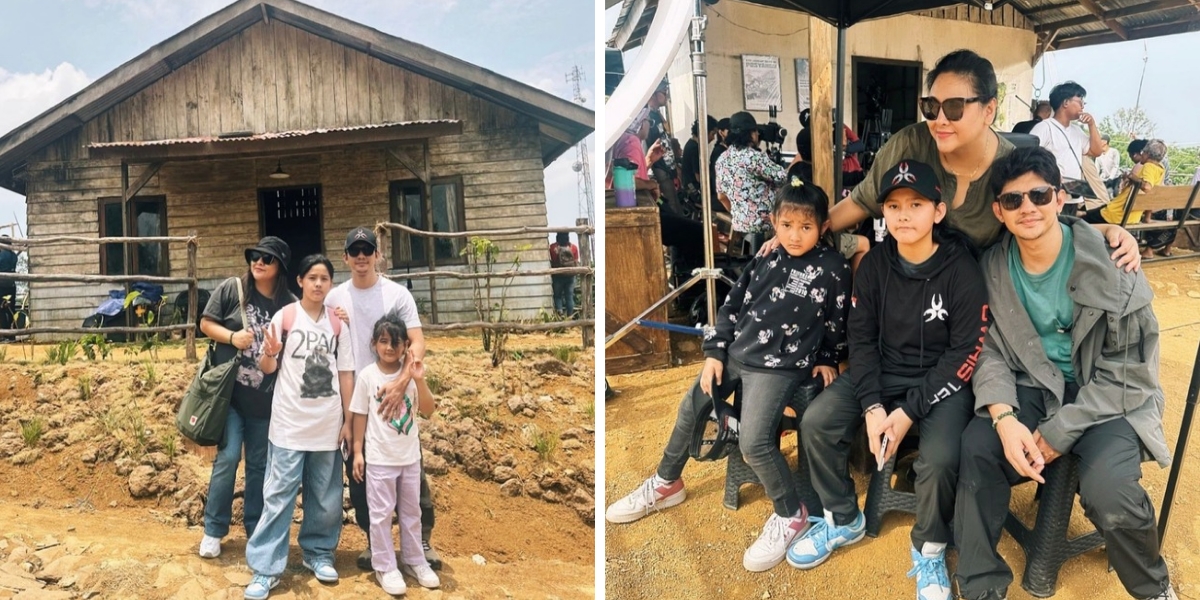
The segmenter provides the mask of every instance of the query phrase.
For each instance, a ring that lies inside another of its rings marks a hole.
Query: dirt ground
[[[218,559],[200,559],[196,553],[203,528],[198,526],[212,453],[175,440],[174,410],[195,369],[178,345],[163,347],[156,372],[148,375],[144,355],[117,350],[107,361],[87,361],[81,354],[64,366],[43,364],[48,346],[0,345],[0,385],[8,389],[0,398],[0,549],[0,599],[136,598],[153,599],[239,598],[251,575],[244,561],[245,534],[240,525],[240,498],[235,500],[235,522]],[[510,356],[501,369],[492,369],[475,336],[433,336],[429,341],[428,368],[441,382],[436,416],[420,425],[437,513],[433,542],[445,561],[440,591],[423,590],[410,581],[409,598],[514,598],[569,599],[594,597],[594,358],[581,350],[577,333],[514,335],[507,344]],[[300,567],[295,537],[298,525],[293,527],[289,568],[271,598],[386,598],[371,574],[354,566],[366,538],[356,526],[346,525],[335,558],[342,580],[333,586],[322,585]],[[37,417],[47,422],[47,432],[31,446],[21,437],[23,426]],[[549,433],[556,447],[543,455],[534,449],[531,434]],[[82,382],[91,384],[84,398]]]
[[[605,524],[605,587],[608,600],[676,598],[842,598],[847,599],[912,598],[914,584],[904,576],[911,565],[908,550],[913,516],[893,513],[886,518],[881,535],[838,552],[824,565],[806,573],[783,564],[765,573],[753,574],[742,569],[742,552],[755,540],[772,507],[759,486],[743,486],[739,511],[723,508],[724,463],[690,463],[685,472],[689,497],[684,504],[628,525]],[[700,367],[694,365],[609,378],[620,394],[605,405],[606,453],[604,506],[625,495],[652,473],[672,426],[679,401]],[[1161,327],[1161,377],[1167,400],[1164,427],[1169,447],[1174,450],[1200,333],[1200,261],[1186,260],[1146,266],[1146,273],[1156,290],[1155,308]],[[1167,530],[1164,551],[1179,598],[1200,599],[1200,467],[1200,444],[1190,443]],[[1127,597],[1115,574],[1107,572],[1103,549],[1069,560],[1060,572],[1055,600],[1091,600]],[[1009,590],[1010,600],[1031,598],[1018,584],[1025,556],[1006,533],[999,547],[1019,579]],[[1145,463],[1143,483],[1159,507],[1169,470]],[[1032,484],[1016,487],[1011,505],[1030,523],[1034,512]],[[1071,526],[1072,534],[1088,532],[1092,527],[1076,505]],[[795,434],[784,440],[784,454],[795,461]],[[855,474],[860,501],[865,501],[866,477]]]

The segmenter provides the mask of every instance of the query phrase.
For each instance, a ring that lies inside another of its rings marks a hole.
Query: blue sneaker
[[[841,526],[835,525],[832,512],[826,511],[824,517],[809,517],[811,527],[788,548],[786,559],[791,566],[802,569],[811,569],[826,561],[835,549],[858,542],[865,536],[865,518],[861,510],[849,525]]]
[[[945,559],[945,549],[943,545],[935,551],[931,550],[925,553],[919,552],[914,548],[910,550],[914,567],[906,574],[910,578],[915,577],[917,581],[917,600],[950,600],[951,596],[950,584]]]
[[[310,563],[306,558],[302,563],[304,567],[313,572],[317,580],[323,583],[336,583],[339,579],[338,573],[331,563],[325,559],[317,559]]]
[[[280,581],[278,577],[272,577],[256,574],[243,593],[246,600],[265,600],[269,595],[271,590],[278,586]]]

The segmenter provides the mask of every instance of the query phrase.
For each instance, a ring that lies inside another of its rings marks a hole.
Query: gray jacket
[[[1068,280],[1069,294],[1075,304],[1071,357],[1080,389],[1075,403],[1062,406],[1065,383],[1061,371],[1049,360],[1030,319],[1019,300],[1007,266],[1011,235],[1007,232],[980,259],[987,284],[993,322],[986,335],[974,376],[977,414],[987,417],[986,406],[999,403],[1017,407],[1017,385],[1043,390],[1047,415],[1038,428],[1051,447],[1063,453],[1069,452],[1082,433],[1095,424],[1125,417],[1142,441],[1144,460],[1155,459],[1163,468],[1171,463],[1162,428],[1164,394],[1159,382],[1159,327],[1151,305],[1153,293],[1142,272],[1127,273],[1114,267],[1106,241],[1099,232],[1079,219],[1059,216],[1061,222],[1071,227],[1076,258]]]

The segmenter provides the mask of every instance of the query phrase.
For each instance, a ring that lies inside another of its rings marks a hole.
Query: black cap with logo
[[[941,196],[940,183],[932,167],[922,162],[905,159],[886,171],[880,183],[882,187],[877,199],[877,204],[882,204],[892,191],[899,188],[908,188],[913,190],[923,197],[936,203],[942,200]]]
[[[360,226],[351,230],[347,236],[345,243],[344,250],[349,250],[352,245],[356,243],[365,243],[376,249],[378,248],[377,238],[372,230],[368,228]]]

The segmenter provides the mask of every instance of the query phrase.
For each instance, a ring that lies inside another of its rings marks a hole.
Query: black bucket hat
[[[877,198],[877,203],[881,205],[892,191],[899,188],[908,188],[913,190],[923,197],[936,203],[942,201],[941,195],[940,184],[932,167],[925,163],[907,159],[901,161],[886,171],[881,181],[882,188]]]
[[[733,113],[729,119],[729,128],[731,133],[736,134],[748,132],[755,130],[757,126],[756,120],[751,113],[744,111]]]
[[[247,263],[251,263],[250,252],[255,251],[273,256],[280,263],[282,270],[287,271],[290,262],[291,254],[288,244],[280,238],[273,236],[266,236],[261,239],[254,248],[245,249],[245,256]]]

